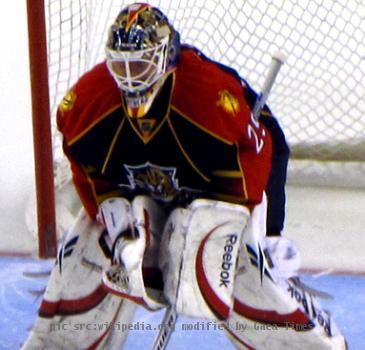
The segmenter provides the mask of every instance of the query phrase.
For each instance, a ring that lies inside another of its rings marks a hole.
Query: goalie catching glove
[[[100,205],[98,219],[104,223],[109,235],[109,243],[112,248],[113,256],[113,263],[110,269],[103,271],[102,278],[103,286],[111,293],[131,300],[151,310],[155,310],[165,306],[161,274],[158,268],[158,251],[160,243],[160,237],[165,219],[163,211],[156,202],[145,196],[137,196],[130,204],[125,198],[111,198],[105,201]]]

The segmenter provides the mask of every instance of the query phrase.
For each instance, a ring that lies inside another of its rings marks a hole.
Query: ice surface
[[[35,297],[30,291],[39,291],[45,286],[46,278],[30,278],[24,276],[24,272],[37,272],[50,271],[53,262],[36,260],[31,258],[12,258],[0,257],[0,278],[2,282],[0,286],[0,350],[17,349],[26,338],[29,329],[35,319],[40,300]],[[347,338],[351,350],[365,350],[365,340],[363,336],[365,320],[365,293],[365,277],[340,275],[304,275],[304,280],[310,285],[334,296],[334,300],[321,300],[322,305],[330,310],[337,324]],[[180,318],[171,339],[169,349],[179,350],[188,349],[210,350],[219,349],[233,349],[233,347],[220,331],[212,326],[208,329],[207,323],[203,324],[201,320],[195,320],[184,318]],[[141,308],[137,312],[134,320],[135,330],[131,331],[124,349],[148,349],[157,332],[157,328],[163,317],[163,312],[148,312]],[[186,331],[186,323],[191,323],[193,330]]]

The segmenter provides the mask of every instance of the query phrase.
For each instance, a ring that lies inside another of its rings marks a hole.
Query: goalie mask
[[[147,113],[154,99],[169,73],[176,67],[180,44],[179,35],[162,12],[156,8],[144,3],[136,3],[128,6],[120,12],[110,29],[106,47],[107,67],[123,93],[127,107],[129,115],[133,117],[141,117]]]

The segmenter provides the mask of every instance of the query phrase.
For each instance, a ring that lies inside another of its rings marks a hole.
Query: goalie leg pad
[[[107,293],[101,285],[101,271],[110,265],[110,258],[102,248],[103,227],[90,219],[82,209],[59,251],[57,261],[51,273],[39,311],[39,316],[22,350],[47,349],[86,349],[92,347],[96,349],[108,348],[104,344],[122,344],[127,334],[126,329],[115,333],[114,328],[122,322],[125,324],[131,321],[134,313],[134,305],[129,305],[130,302]]]
[[[160,252],[160,264],[163,274],[165,284],[164,288],[165,294],[170,304],[175,306],[178,313],[189,316],[214,320],[218,319],[222,320],[228,317],[233,302],[232,298],[237,257],[241,243],[242,236],[249,214],[248,209],[242,206],[217,201],[197,199],[186,209],[177,209],[172,212],[165,227]]]
[[[263,249],[264,244],[262,236],[258,234],[262,223],[261,216],[265,209],[264,204],[255,208],[251,216],[243,237],[244,248],[239,255],[238,268],[234,289],[234,305],[230,316],[226,324],[226,332],[239,349],[256,348],[262,350],[268,349],[273,350],[326,349],[346,350],[344,337],[340,333],[336,327],[333,319],[320,305],[316,298],[297,286],[289,279],[277,279],[277,275],[272,273]]]

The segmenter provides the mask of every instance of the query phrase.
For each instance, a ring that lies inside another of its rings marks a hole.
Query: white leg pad
[[[92,348],[97,349],[104,349],[109,347],[105,344],[123,344],[128,331],[114,331],[113,325],[131,322],[134,312],[134,305],[128,301],[107,293],[101,284],[101,271],[110,265],[110,259],[104,253],[99,243],[102,235],[103,227],[90,219],[82,209],[74,224],[70,230],[58,255],[58,260],[52,271],[39,312],[38,318],[22,350],[49,349],[66,349],[71,350]]]
[[[315,298],[294,285],[290,280],[283,278],[277,279],[268,265],[263,249],[264,244],[261,233],[262,227],[262,215],[265,211],[265,202],[260,206],[256,207],[251,216],[243,237],[244,248],[240,253],[234,291],[234,305],[229,319],[226,324],[227,333],[239,349],[281,350],[320,349],[344,350],[346,346],[344,337],[339,332],[331,316],[323,309]]]
[[[177,209],[171,214],[165,227],[160,252],[160,265],[163,272],[165,284],[164,288],[165,294],[170,304],[175,305],[178,313],[193,317],[205,318],[214,320],[218,319],[222,320],[227,318],[233,303],[232,298],[237,257],[241,244],[241,240],[249,215],[248,209],[242,206],[216,201],[199,199],[194,201],[187,209]]]

